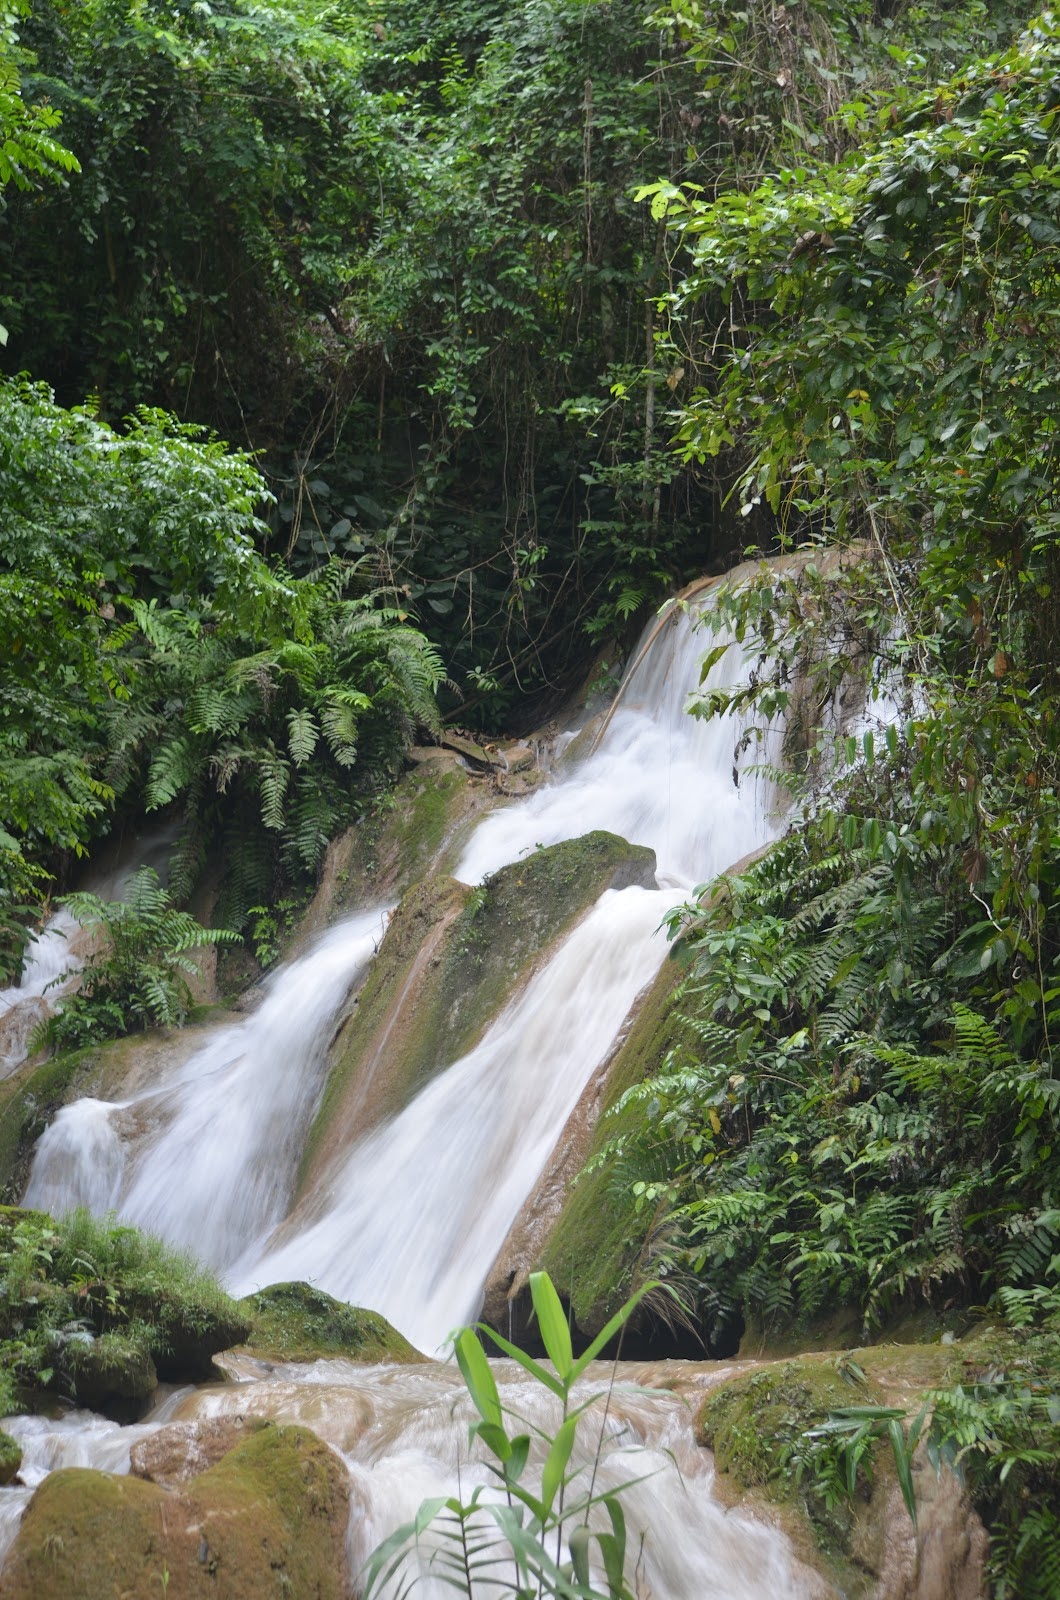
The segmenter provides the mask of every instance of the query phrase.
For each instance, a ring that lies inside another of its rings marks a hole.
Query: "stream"
[[[782,821],[773,785],[752,767],[779,764],[781,730],[773,727],[736,762],[741,728],[730,719],[699,722],[684,711],[708,642],[678,605],[665,623],[648,630],[596,745],[528,796],[488,812],[465,843],[455,875],[470,885],[538,848],[602,828],[656,850],[658,889],[608,890],[509,1002],[475,1048],[430,1082],[400,1113],[341,1153],[291,1213],[303,1143],[323,1090],[328,1044],[386,929],[386,906],[349,917],[271,978],[256,1012],[210,1031],[185,1062],[123,1102],[83,1100],[64,1108],[40,1141],[24,1203],[60,1213],[82,1204],[118,1215],[198,1253],[238,1295],[274,1282],[302,1278],[342,1299],[380,1311],[421,1351],[442,1355],[452,1332],[476,1316],[489,1269],[585,1087],[667,954],[660,919],[693,888],[773,838]],[[0,1491],[0,1545],[10,1541],[33,1485],[56,1466],[77,1464],[127,1472],[130,1445],[154,1431],[231,1411],[305,1423],[341,1453],[353,1480],[350,1570],[424,1499],[482,1479],[483,1467],[467,1457],[468,1400],[452,1363],[372,1368],[339,1361],[280,1367],[227,1356],[228,1383],[168,1394],[144,1422],[124,1428],[82,1412],[61,1419],[19,1418],[3,1424],[23,1445],[22,1486]],[[639,1552],[635,1586],[646,1600],[774,1600],[819,1592],[778,1532],[723,1509],[712,1495],[712,1461],[694,1442],[690,1407],[675,1393],[632,1386],[655,1382],[651,1369],[627,1369],[608,1405],[589,1409],[581,1447],[591,1454],[603,1428],[609,1447],[601,1472],[635,1484],[622,1497]],[[503,1396],[516,1412],[548,1427],[548,1402],[511,1363],[497,1363]],[[738,682],[743,659],[734,646],[712,669],[707,686]],[[612,1368],[590,1373],[584,1392],[608,1386]],[[442,1587],[427,1577],[415,1593],[440,1600]]]

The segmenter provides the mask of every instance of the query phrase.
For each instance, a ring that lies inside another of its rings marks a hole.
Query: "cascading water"
[[[495,1253],[543,1166],[579,1094],[666,953],[658,923],[683,890],[713,875],[773,836],[772,787],[745,770],[737,787],[734,752],[742,730],[732,719],[696,722],[684,710],[704,643],[677,607],[627,681],[597,749],[543,790],[486,818],[469,841],[456,872],[471,884],[530,850],[603,827],[655,849],[664,889],[608,891],[469,1053],[428,1085],[403,1112],[336,1160],[281,1228],[299,1148],[319,1093],[326,1045],[359,965],[369,958],[380,914],[344,924],[275,980],[257,1014],[216,1034],[166,1084],[117,1107],[85,1101],[66,1109],[41,1141],[26,1201],[59,1212],[84,1199],[96,1210],[115,1204],[122,1215],[207,1257],[240,1290],[285,1278],[307,1278],[340,1297],[381,1310],[422,1348],[433,1349],[473,1313]],[[462,1400],[452,1368],[366,1369],[322,1362],[189,1399],[187,1416],[235,1408],[307,1423],[344,1454],[357,1487],[356,1560],[431,1494],[444,1494],[482,1469],[459,1463]],[[655,1476],[623,1496],[644,1539],[645,1591],[660,1600],[761,1600],[812,1593],[775,1534],[719,1510],[680,1400],[658,1396],[611,1409],[629,1435],[614,1459],[624,1481],[650,1463]],[[743,666],[735,647],[712,669],[708,686],[736,681]],[[776,761],[779,733],[774,729],[746,763]],[[523,1411],[537,1402],[513,1372],[510,1403]]]
[[[127,1220],[190,1249],[219,1271],[230,1265],[262,1230],[279,1220],[289,1199],[302,1142],[320,1090],[326,1051],[336,1014],[354,981],[372,957],[385,926],[385,914],[375,910],[350,919],[330,931],[312,951],[276,975],[256,1013],[215,1033],[166,1084],[130,1101],[109,1105],[88,1098],[64,1108],[41,1139],[24,1202],[59,1215],[81,1203],[100,1213],[113,1208]]]
[[[772,784],[748,768],[779,763],[780,729],[771,727],[740,764],[734,753],[743,728],[731,715],[705,720],[687,714],[688,693],[699,685],[699,661],[707,644],[690,614],[675,608],[619,691],[615,709],[599,744],[588,759],[568,770],[559,781],[487,817],[474,833],[455,872],[464,882],[475,883],[528,850],[578,836],[591,828],[603,828],[656,851],[659,882],[686,888],[710,878],[775,836]],[[738,683],[744,670],[740,649],[732,644],[711,669],[704,686],[707,690]]]
[[[59,907],[27,944],[19,982],[0,989],[0,1079],[10,1076],[26,1059],[33,1029],[53,1011],[63,995],[75,986],[89,941],[66,907]],[[145,838],[129,840],[118,863],[108,872],[94,874],[84,886],[106,900],[119,898],[138,867],[152,866],[164,882],[172,833],[161,829]]]
[[[474,1319],[489,1266],[594,1067],[608,1049],[636,995],[664,953],[656,932],[661,909],[675,898],[634,888],[607,894],[473,1051],[426,1087],[397,1118],[354,1147],[316,1204],[322,1216],[277,1249],[249,1261],[236,1280],[240,1293],[266,1283],[307,1277],[334,1295],[381,1311],[416,1344],[429,1352],[441,1347],[452,1330]]]

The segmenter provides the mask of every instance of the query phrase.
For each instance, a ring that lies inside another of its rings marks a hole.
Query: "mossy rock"
[[[140,1318],[152,1326],[151,1347],[160,1378],[176,1382],[200,1381],[218,1375],[213,1363],[214,1355],[244,1343],[250,1331],[250,1321],[239,1303],[220,1293],[207,1299],[161,1287],[151,1294],[127,1292],[123,1297],[126,1314],[132,1319]]]
[[[323,926],[337,914],[395,899],[437,866],[462,824],[491,798],[490,791],[466,771],[451,751],[424,747],[410,752],[410,766],[388,793],[380,797],[364,817],[332,843],[326,857],[321,884],[300,933]]]
[[[269,1425],[255,1432],[180,1492],[172,1493],[137,1477],[119,1477],[82,1469],[64,1469],[46,1477],[29,1506],[4,1569],[4,1600],[46,1600],[50,1596],[86,1600],[118,1595],[124,1600],[156,1600],[163,1591],[179,1600],[224,1596],[226,1600],[259,1600],[296,1596],[300,1600],[341,1600],[347,1594],[345,1544],[349,1494],[347,1473],[340,1459],[307,1429]]]
[[[655,853],[601,830],[539,851],[500,870],[475,890],[446,877],[430,878],[408,892],[395,912],[352,1015],[336,1039],[326,1091],[302,1159],[303,1184],[318,1163],[383,1119],[398,1113],[429,1080],[472,1048],[534,968],[608,887],[654,886]]]
[[[346,1304],[303,1282],[275,1284],[246,1297],[241,1303],[252,1325],[246,1342],[256,1354],[270,1359],[297,1362],[337,1356],[364,1363],[388,1362],[401,1363],[421,1361],[425,1359],[381,1314]]]
[[[78,1405],[102,1413],[119,1421],[134,1421],[142,1412],[148,1399],[157,1386],[158,1376],[146,1340],[141,1333],[131,1336],[114,1332],[84,1341],[72,1339],[64,1345],[56,1363],[57,1374],[71,1389]]]
[[[14,1481],[22,1462],[22,1449],[18,1442],[10,1435],[0,1429],[0,1487],[8,1485]]]
[[[535,1267],[547,1271],[570,1306],[577,1327],[586,1337],[594,1337],[625,1301],[634,1285],[635,1268],[655,1217],[649,1212],[637,1212],[629,1186],[617,1185],[605,1166],[581,1175],[568,1196],[557,1223]],[[682,1039],[682,1029],[675,1016],[674,989],[682,974],[675,962],[665,962],[610,1068],[601,1117],[594,1132],[589,1158],[597,1155],[608,1139],[636,1132],[647,1121],[645,1108],[629,1107],[617,1118],[606,1119],[606,1111],[634,1084],[650,1076]]]
[[[835,1410],[880,1404],[880,1392],[853,1358],[820,1356],[773,1364],[726,1382],[707,1397],[697,1420],[697,1438],[714,1452],[717,1473],[738,1493],[755,1491],[776,1504],[793,1507],[808,1520],[818,1544],[828,1553],[842,1557],[854,1524],[853,1509],[845,1498],[828,1495],[808,1468],[799,1471],[798,1460],[806,1455],[808,1431],[824,1424]]]

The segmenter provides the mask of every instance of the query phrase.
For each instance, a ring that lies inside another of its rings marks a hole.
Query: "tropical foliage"
[[[118,434],[85,408],[65,410],[40,386],[12,382],[0,387],[0,489],[6,510],[0,541],[0,597],[8,659],[0,685],[0,856],[6,893],[9,960],[19,958],[21,917],[49,873],[61,875],[119,815],[178,808],[179,832],[172,889],[180,899],[189,894],[208,848],[227,845],[220,915],[232,928],[285,883],[313,875],[328,839],[384,777],[419,723],[432,724],[441,663],[395,596],[369,591],[355,564],[337,559],[304,580],[261,558],[254,537],[268,492],[249,458],[158,412],[142,411]]]

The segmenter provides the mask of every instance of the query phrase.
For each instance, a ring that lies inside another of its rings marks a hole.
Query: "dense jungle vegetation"
[[[0,18],[0,319],[6,330],[1,428],[0,933],[8,972],[41,904],[99,839],[156,811],[179,820],[171,893],[182,902],[211,854],[227,862],[216,921],[242,932],[251,908],[312,881],[327,841],[389,778],[414,732],[446,718],[489,729],[525,726],[676,582],[754,550],[810,546],[806,569],[722,593],[717,614],[758,659],[741,707],[790,717],[795,822],[769,855],[676,914],[685,1040],[627,1101],[606,1159],[651,1222],[651,1271],[670,1276],[700,1318],[786,1325],[847,1306],[873,1331],[910,1306],[991,1306],[1032,1354],[948,1404],[978,1495],[999,1529],[999,1594],[1060,1591],[1056,1346],[1060,1336],[1060,1085],[1052,1056],[1060,1022],[1058,603],[1060,572],[1060,23],[1006,0],[641,5],[597,0],[11,0]],[[835,710],[856,684],[886,726],[852,735]],[[704,694],[695,712],[714,715],[731,701]]]

